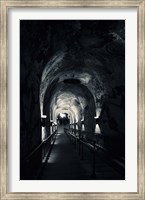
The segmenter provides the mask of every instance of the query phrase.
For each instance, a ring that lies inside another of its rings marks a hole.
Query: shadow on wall
[[[104,142],[107,148],[108,148],[124,157],[125,157],[125,95],[124,97],[125,92],[125,88],[124,86],[120,86],[113,89],[109,97],[104,101],[100,118],[100,124],[101,130],[105,137],[104,138],[105,141]]]

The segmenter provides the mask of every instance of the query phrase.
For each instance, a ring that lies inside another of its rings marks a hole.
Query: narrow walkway
[[[41,173],[39,176],[39,180],[91,180],[95,178],[91,178],[92,172],[92,159],[90,154],[89,158],[88,160],[88,156],[82,161],[74,147],[70,142],[69,138],[68,137],[63,131],[63,127],[60,127],[51,153],[46,163],[42,164],[42,168]],[[111,180],[120,179],[120,178],[119,174],[115,171],[97,156],[96,171],[96,175],[95,179],[101,180]],[[87,154],[89,155],[89,151]]]
[[[87,173],[84,168],[82,163],[74,148],[70,143],[69,139],[65,133],[59,131],[59,133],[57,134],[55,142],[51,153],[49,159],[48,157],[47,163],[44,164],[42,172],[39,178],[39,179],[44,180],[81,180],[88,179],[88,177]]]

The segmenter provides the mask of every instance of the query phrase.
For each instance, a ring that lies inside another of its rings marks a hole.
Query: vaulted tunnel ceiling
[[[114,148],[120,144],[120,136],[125,134],[125,123],[124,119],[125,105],[125,20],[20,20],[20,44],[21,48],[20,55],[20,87],[21,97],[20,101],[21,109],[20,113],[22,140],[26,132],[30,135],[38,135],[36,142],[35,136],[32,142],[29,145],[30,150],[33,142],[33,147],[39,142],[41,126],[41,118],[44,113],[48,116],[47,122],[49,134],[49,127],[51,118],[50,113],[55,118],[61,112],[68,113],[71,117],[72,121],[80,117],[84,118],[84,122],[85,130],[93,133],[94,129],[93,119],[95,115],[99,116],[101,110],[100,123],[101,132],[107,135],[107,141],[109,136],[111,142],[107,144],[112,148],[114,140]],[[119,135],[118,143],[116,144],[116,140],[110,138],[115,136]],[[91,94],[90,100],[87,99],[87,93]],[[84,89],[77,85],[84,85]],[[70,84],[76,89],[71,89]],[[86,114],[81,117],[81,112]],[[70,106],[69,110],[66,106]]]
[[[89,30],[89,25],[85,27],[84,22],[80,22],[76,21],[72,26],[74,29],[74,36],[72,39],[72,43],[69,43],[70,40],[67,37],[66,40],[59,50],[49,59],[43,71],[41,80],[40,91],[40,99],[41,115],[43,115],[45,109],[43,105],[52,102],[50,107],[54,109],[55,117],[61,110],[66,111],[67,107],[69,107],[71,111],[72,115],[77,115],[74,113],[83,113],[82,108],[88,105],[85,94],[85,89],[84,92],[84,96],[81,94],[80,96],[77,94],[81,92],[82,88],[77,86],[76,85],[82,85],[87,88],[92,97],[95,104],[99,102],[101,104],[103,99],[105,99],[114,88],[119,86],[124,85],[124,50],[124,27],[122,22],[120,20],[120,28],[117,22],[115,31],[112,31],[115,26],[111,29],[110,22],[105,22],[106,26],[107,27],[103,27],[104,23],[99,22],[99,30],[95,27],[98,22],[94,22],[94,28],[91,24],[91,28]],[[57,43],[63,42],[65,40],[63,38]],[[83,100],[83,105],[81,102],[81,97]],[[75,103],[79,101],[79,106]],[[75,90],[75,86],[76,86],[77,90]]]
[[[84,115],[84,111],[87,105],[88,105],[93,102],[93,97],[89,90],[84,86],[78,83],[74,84],[75,83],[66,83],[68,84],[61,82],[58,86],[54,91],[53,96],[52,94],[51,102],[50,106],[53,112],[53,119],[56,119],[57,115],[61,112],[64,111],[67,113],[72,113],[72,118],[73,122],[76,121],[83,119]]]
[[[85,63],[81,64],[80,62],[80,67],[76,67],[75,63],[74,63],[70,60],[67,66],[65,66],[65,63],[61,63],[59,58],[58,58],[60,63],[55,65],[50,60],[48,64],[47,63],[46,69],[43,74],[40,89],[40,93],[41,111],[43,111],[43,107],[44,97],[45,97],[47,88],[51,88],[50,86],[53,82],[57,85],[61,84],[63,82],[67,87],[67,80],[77,80],[83,85],[87,87],[90,92],[91,92],[95,102],[97,102],[111,90],[115,84],[120,85],[120,79],[121,81],[123,80],[118,77],[122,75],[119,73],[119,69],[117,69],[117,74],[115,71],[115,67],[114,65],[110,63],[110,67],[108,67],[110,71],[104,69],[107,69],[105,65],[104,67],[103,64],[98,65],[98,61],[96,63],[92,57],[92,63],[90,58],[90,64],[86,65]],[[116,66],[120,66],[121,67],[120,63],[116,64]],[[75,85],[76,83],[72,81],[72,85]],[[50,91],[48,89],[49,92],[47,93],[49,96]],[[62,94],[65,91],[61,90]],[[51,63],[51,66],[48,65]],[[120,71],[122,73],[121,68]]]

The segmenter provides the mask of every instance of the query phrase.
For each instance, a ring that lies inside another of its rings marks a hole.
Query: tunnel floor
[[[92,176],[93,172],[92,163],[92,159],[91,154],[90,156],[88,151],[84,152],[84,159],[82,160],[80,155],[79,155],[78,151],[70,142],[70,140],[63,130],[64,127],[60,126],[57,133],[55,142],[50,155],[47,160],[46,163],[42,163],[42,167],[41,172],[39,175],[38,180],[95,180],[118,180],[122,179],[120,174],[111,167],[101,159],[99,155],[96,158],[95,172],[95,176]]]

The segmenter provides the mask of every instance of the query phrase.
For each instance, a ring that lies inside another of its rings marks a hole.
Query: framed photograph
[[[0,129],[1,143],[0,147],[1,161],[1,199],[85,199],[128,199],[145,200],[145,194],[145,168],[144,108],[144,75],[145,21],[145,1],[108,1],[44,1],[0,0],[1,10],[1,26],[0,81],[0,105],[1,112]]]

